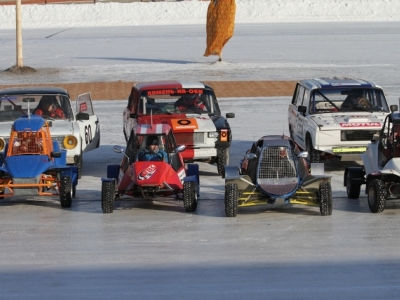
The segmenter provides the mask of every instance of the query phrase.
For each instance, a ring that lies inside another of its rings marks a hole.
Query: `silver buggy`
[[[316,205],[320,207],[320,213],[324,216],[332,214],[332,200],[331,177],[323,174],[323,164],[317,163],[310,165],[307,159],[308,152],[300,152],[296,145],[289,137],[282,135],[271,135],[264,136],[257,141],[253,143],[252,148],[247,151],[243,159],[240,163],[240,167],[226,166],[224,175],[225,181],[225,208],[226,216],[231,217],[235,217],[238,211],[238,207],[245,206],[251,206],[263,204],[276,204],[276,200],[280,199],[286,204],[293,204]]]

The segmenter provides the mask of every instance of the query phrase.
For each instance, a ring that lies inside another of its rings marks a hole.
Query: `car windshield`
[[[314,90],[311,95],[309,111],[310,114],[317,113],[329,113],[338,111],[347,112],[360,111],[377,112],[389,112],[387,101],[382,90],[375,88],[346,88],[327,89],[322,89]]]
[[[66,119],[72,119],[73,115],[71,105],[68,97],[61,95],[54,94],[50,95],[40,94],[20,94],[18,95],[0,95],[0,122],[6,122],[13,121],[23,115],[27,115],[29,110],[30,114],[35,114],[38,109],[43,109],[44,102],[49,102],[51,99],[51,104],[54,108],[61,112]],[[45,114],[40,114],[45,118],[59,119],[58,115],[52,116],[48,116]]]
[[[171,89],[167,90],[159,90],[145,91],[141,93],[138,112],[141,114],[168,114],[177,113],[220,114],[219,107],[214,94],[210,90],[200,89]]]

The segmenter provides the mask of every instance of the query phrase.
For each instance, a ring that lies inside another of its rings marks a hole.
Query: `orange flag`
[[[207,23],[206,27],[207,33],[207,47],[204,56],[215,55],[219,55],[219,61],[223,60],[222,59],[222,50],[224,46],[233,35],[234,31],[234,26],[236,9],[236,5],[235,0],[211,0],[208,8],[207,15]]]

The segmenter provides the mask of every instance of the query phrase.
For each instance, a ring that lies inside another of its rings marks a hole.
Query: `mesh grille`
[[[261,188],[268,193],[276,195],[283,195],[289,193],[297,187],[298,178],[297,180],[297,173],[292,152],[286,147],[266,147],[261,153],[258,171],[257,180],[258,183]]]
[[[373,135],[378,131],[364,130],[342,130],[341,133],[341,141],[370,141],[373,137]]]
[[[41,132],[18,132],[16,137],[14,138],[11,153],[11,155],[28,154],[41,154],[41,155],[45,154],[44,151],[43,142],[44,140]]]
[[[204,134],[206,133],[200,132],[198,133],[194,132],[191,132],[187,133],[175,133],[176,144],[180,145],[184,144],[185,145],[193,145],[204,144],[205,139],[204,138]]]

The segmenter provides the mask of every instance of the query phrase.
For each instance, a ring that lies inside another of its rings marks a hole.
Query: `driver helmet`
[[[287,151],[286,147],[279,147],[279,156],[282,158],[288,157],[287,152]]]
[[[154,136],[152,135],[147,137],[146,144],[148,148],[148,150],[152,152],[153,153],[157,153],[159,149],[158,148],[158,147],[154,150],[151,150],[150,147],[152,145],[156,145],[158,146],[159,144],[158,140],[158,136],[154,135]]]
[[[191,106],[196,106],[198,103],[199,96],[196,94],[192,94],[194,95],[186,95],[182,96],[182,101],[184,105]]]

